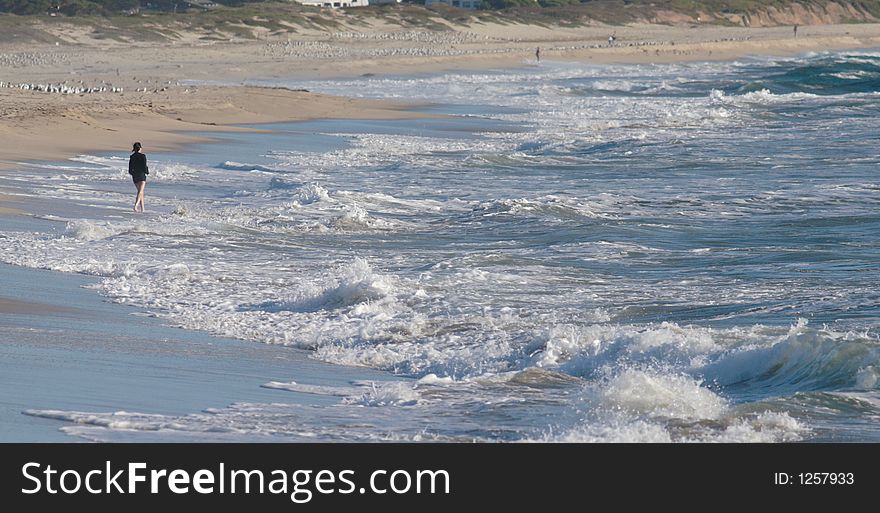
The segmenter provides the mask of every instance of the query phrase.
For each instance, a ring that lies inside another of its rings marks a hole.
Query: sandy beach
[[[14,207],[13,204],[16,203],[16,199],[12,196],[5,194],[0,193],[0,211],[0,215],[9,215],[18,214],[22,212],[21,210]]]
[[[12,299],[0,297],[0,313],[5,314],[47,314],[73,311],[67,308],[36,303],[28,301]]]
[[[0,152],[3,156],[0,166],[23,160],[59,160],[86,152],[103,151],[125,151],[134,139],[143,141],[154,151],[164,151],[203,140],[186,132],[202,132],[246,130],[223,125],[251,124],[324,118],[361,118],[380,119],[413,117],[417,115],[403,110],[407,106],[276,89],[245,87],[196,87],[170,86],[162,92],[106,93],[72,95],[33,92],[7,88],[0,91],[2,115]]]
[[[321,118],[380,119],[413,117],[406,104],[338,98],[306,92],[242,87],[243,81],[432,72],[456,69],[485,69],[534,65],[538,46],[543,59],[598,63],[663,63],[681,61],[724,60],[753,55],[793,55],[805,52],[880,46],[880,26],[874,24],[806,26],[794,38],[791,27],[749,28],[744,27],[643,25],[614,27],[600,26],[569,28],[481,24],[454,31],[434,32],[405,31],[396,26],[373,25],[348,32],[307,31],[255,41],[207,42],[185,34],[177,41],[161,43],[125,43],[92,39],[86,29],[70,29],[55,35],[66,43],[53,45],[0,45],[0,63],[4,72],[0,81],[0,167],[22,160],[54,160],[94,151],[127,151],[132,140],[142,140],[151,151],[163,151],[200,140],[186,132],[232,130],[229,125],[291,121]],[[612,46],[606,41],[612,33],[616,39]]]

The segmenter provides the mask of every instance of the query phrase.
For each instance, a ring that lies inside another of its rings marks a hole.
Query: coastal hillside
[[[52,2],[48,0],[0,0],[0,42],[13,43],[42,42],[88,43],[98,41],[165,41],[214,40],[219,41],[285,38],[292,34],[323,32],[356,32],[381,28],[400,30],[459,31],[486,24],[531,25],[547,28],[646,23],[670,25],[708,25],[759,27],[875,22],[880,21],[880,0],[590,0],[582,3],[576,0],[486,0],[481,10],[464,10],[443,5],[398,4],[345,9],[326,9],[304,6],[294,2],[233,2],[238,5],[214,5],[209,9],[191,7],[194,3],[157,2],[144,9],[137,0],[68,0]]]

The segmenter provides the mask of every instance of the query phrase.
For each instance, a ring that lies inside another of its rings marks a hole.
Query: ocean
[[[246,341],[304,349],[317,361],[387,371],[392,379],[329,387],[301,380],[293,364],[285,381],[266,379],[263,388],[325,396],[320,406],[292,402],[240,403],[185,414],[27,409],[27,415],[63,420],[65,434],[96,440],[200,440],[222,434],[225,441],[408,441],[719,442],[880,441],[880,150],[880,53],[845,52],[706,63],[601,66],[545,61],[517,69],[330,80],[253,82],[323,93],[418,102],[429,118],[405,120],[324,120],[273,125],[273,132],[225,134],[220,141],[166,154],[150,154],[145,216],[130,213],[134,195],[125,153],[85,155],[63,162],[24,163],[0,176],[0,185],[34,204],[40,228],[8,223],[0,234],[0,262],[97,277],[93,292],[172,326]]]

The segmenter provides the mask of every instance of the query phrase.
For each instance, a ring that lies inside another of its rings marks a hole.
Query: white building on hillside
[[[482,0],[426,0],[424,4],[428,6],[438,4],[444,4],[464,9],[479,9],[482,2]]]
[[[349,7],[359,7],[368,6],[371,0],[294,0],[298,3],[309,6],[338,8]]]

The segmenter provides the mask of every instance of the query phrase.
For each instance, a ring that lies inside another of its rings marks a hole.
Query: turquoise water
[[[452,114],[451,118],[398,121],[324,121],[279,125],[275,133],[243,135],[180,155],[152,155],[147,217],[128,214],[133,189],[125,179],[125,156],[84,156],[65,163],[23,166],[0,183],[32,196],[64,200],[46,205],[45,217],[58,223],[54,233],[3,232],[0,259],[13,264],[98,275],[100,294],[155,313],[172,325],[251,341],[307,348],[320,361],[385,369],[406,380],[328,388],[300,382],[293,367],[288,381],[268,381],[264,387],[338,397],[332,408],[247,403],[173,418],[158,431],[164,436],[224,430],[248,440],[265,435],[337,440],[783,441],[877,440],[879,408],[878,286],[880,55],[863,52],[719,63],[601,67],[557,62],[519,70],[271,84],[336,94],[425,101],[429,112]],[[115,439],[98,412],[52,412],[53,417],[79,422],[90,438]],[[140,427],[156,436],[155,423]]]

